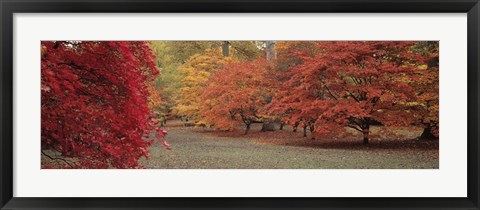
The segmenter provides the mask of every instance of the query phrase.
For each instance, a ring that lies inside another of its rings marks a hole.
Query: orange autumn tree
[[[415,86],[418,98],[417,102],[418,106],[416,112],[419,123],[424,129],[419,139],[437,140],[439,136],[439,42],[420,42],[415,46],[415,50],[425,56],[425,64],[418,67],[422,70],[417,76]]]
[[[191,57],[187,62],[180,66],[178,70],[183,76],[180,89],[176,108],[177,115],[183,116],[197,124],[205,124],[202,120],[202,114],[200,113],[200,109],[202,102],[200,96],[211,74],[223,68],[225,64],[232,62],[232,57],[223,57],[220,51],[208,49],[202,54],[197,54]]]
[[[271,65],[264,59],[258,59],[253,61],[247,61],[228,64],[221,70],[213,74],[206,84],[208,84],[201,95],[201,100],[204,101],[201,111],[207,124],[215,126],[215,128],[223,130],[232,130],[236,129],[237,124],[242,123],[246,126],[245,133],[249,132],[251,124],[256,123],[262,123],[266,116],[264,108],[271,94],[271,89],[261,87],[268,87],[265,77],[269,71]]]
[[[304,116],[310,116],[309,120],[314,119],[314,131],[321,134],[331,134],[345,127],[348,127],[363,133],[363,144],[368,144],[371,124],[375,122],[380,122],[385,125],[411,125],[414,118],[411,104],[417,100],[416,94],[412,84],[415,83],[415,74],[419,71],[418,64],[423,58],[419,54],[412,51],[412,47],[416,42],[320,42],[315,45],[320,52],[312,57],[299,55],[302,60],[301,64],[291,67],[291,77],[275,97],[274,104],[284,104],[275,108],[286,111],[294,110],[289,117],[294,121]]]
[[[296,41],[285,41],[283,42],[277,42],[276,48],[277,54],[277,58],[275,62],[275,67],[272,75],[271,86],[277,92],[283,92],[278,95],[297,95],[286,82],[296,73],[290,70],[291,66],[301,65],[304,61],[303,57],[312,57],[317,53],[316,42]],[[306,138],[306,132],[308,127],[312,131],[314,128],[314,123],[319,114],[315,113],[309,113],[301,111],[306,104],[298,103],[296,97],[281,97],[283,98],[278,98],[268,105],[270,109],[269,113],[282,117],[281,122],[293,125],[293,131],[296,132],[298,126],[303,127],[303,134]]]

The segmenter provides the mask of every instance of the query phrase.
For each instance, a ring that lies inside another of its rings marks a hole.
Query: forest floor
[[[383,138],[387,130],[383,127],[372,127],[372,138],[369,145],[362,145],[361,136],[356,135],[338,140],[324,140],[320,139],[314,140],[310,137],[304,138],[301,128],[295,133],[289,125],[286,129],[269,132],[260,132],[261,124],[253,126],[249,134],[244,135],[242,130],[230,132],[224,132],[206,128],[184,127],[181,121],[169,121],[164,128],[169,132],[164,140],[170,144],[172,150],[167,150],[161,145],[157,143],[150,147],[150,158],[141,158],[140,163],[148,169],[154,168],[163,169],[355,169],[359,168],[376,169],[435,169],[439,168],[439,148],[438,141],[422,141],[413,139],[421,134],[422,129],[406,129],[398,128],[389,132],[390,139]],[[391,138],[393,132],[395,138]]]

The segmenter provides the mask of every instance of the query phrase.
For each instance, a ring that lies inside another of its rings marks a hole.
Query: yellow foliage
[[[160,92],[161,92],[160,88],[155,87],[155,86],[152,81],[152,83],[147,86],[147,89],[149,94],[148,101],[148,108],[154,112],[161,108],[162,104],[162,100],[160,96]]]
[[[429,65],[424,64],[423,65],[419,65],[418,68],[418,69],[423,70],[427,70],[428,66]]]
[[[214,50],[208,49],[202,54],[197,54],[193,56],[185,63],[178,68],[179,73],[182,74],[183,78],[180,83],[181,85],[175,109],[176,115],[186,116],[192,121],[198,124],[202,124],[200,113],[200,106],[202,102],[200,96],[207,81],[212,73],[223,68],[224,65],[233,61],[233,57],[224,57],[220,50]]]

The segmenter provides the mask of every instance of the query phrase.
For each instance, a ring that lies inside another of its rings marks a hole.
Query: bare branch
[[[74,168],[68,161],[62,158],[52,157],[47,154],[43,151],[41,151],[42,154],[52,160],[59,160],[63,161],[72,168]]]
[[[356,130],[360,132],[364,132],[363,131],[356,127],[352,125],[347,125],[347,126]]]

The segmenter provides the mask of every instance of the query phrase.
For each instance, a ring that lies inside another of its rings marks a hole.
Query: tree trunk
[[[262,130],[262,132],[269,131],[275,131],[275,127],[273,122],[264,122],[262,126],[261,132]]]
[[[266,41],[266,57],[267,61],[271,61],[275,59],[276,57],[275,45],[275,41]]]
[[[296,122],[293,127],[293,132],[297,132],[297,127],[298,129],[299,124],[300,123]]]
[[[311,139],[314,140],[315,138],[313,134],[315,130],[315,127],[313,123],[312,125],[310,125],[309,129],[310,127],[311,136],[312,134]]]
[[[229,55],[229,43],[228,41],[224,41],[222,47],[223,56],[226,57],[230,56]]]
[[[362,129],[363,137],[363,144],[365,145],[369,143],[369,126],[366,126],[368,127]]]
[[[303,137],[307,137],[307,126],[303,126]]]
[[[285,123],[281,123],[279,129],[279,130],[283,130],[284,124]]]
[[[430,127],[425,127],[423,131],[421,136],[418,138],[421,140],[436,140],[439,139],[435,136],[433,134]]]
[[[246,135],[249,131],[250,129],[250,125],[252,124],[246,124],[246,128],[245,133]]]

